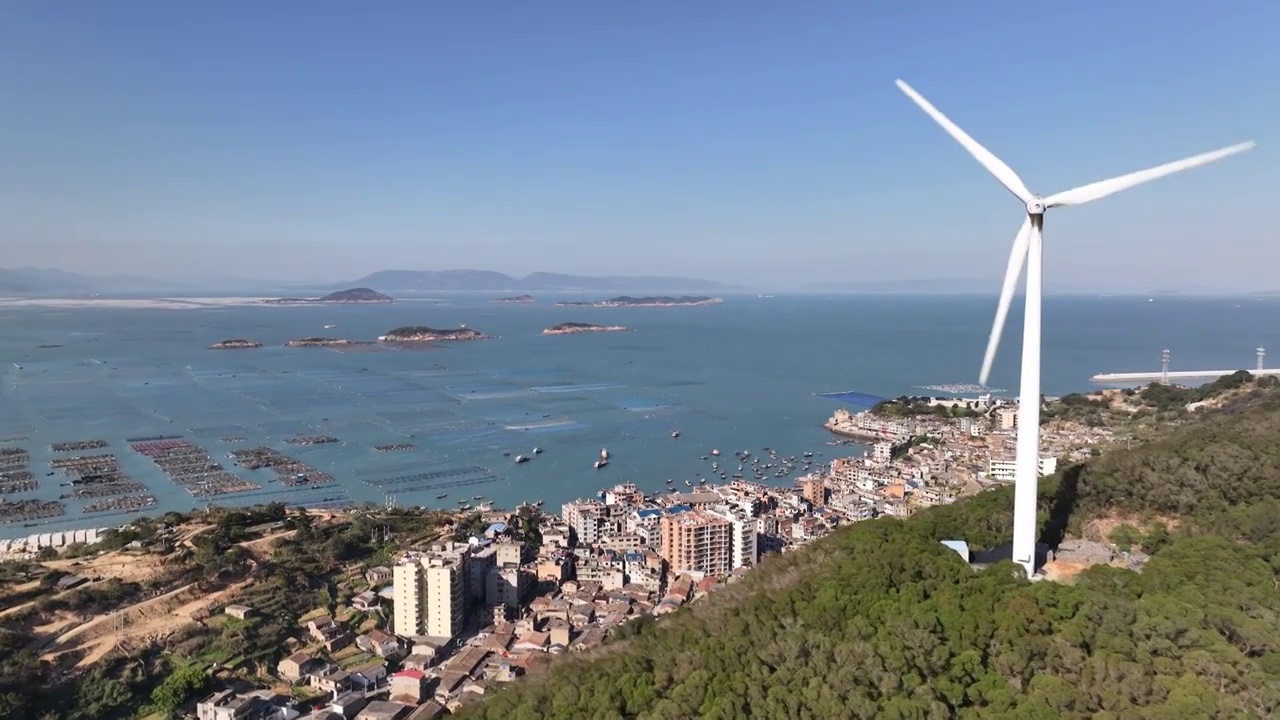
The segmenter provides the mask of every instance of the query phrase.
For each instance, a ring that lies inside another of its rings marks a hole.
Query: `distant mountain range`
[[[26,267],[14,269],[0,268],[0,296],[82,297],[101,294],[105,296],[262,295],[320,294],[357,287],[371,288],[390,295],[447,292],[479,292],[515,295],[540,293],[659,294],[663,295],[758,292],[751,288],[702,279],[658,276],[590,276],[536,272],[520,279],[499,272],[467,269],[434,271],[383,270],[353,281],[335,284],[322,281],[278,281],[229,277],[180,278],[125,275],[96,276],[45,268]],[[996,295],[1000,286],[999,278],[925,278],[901,280],[859,280],[810,283],[799,288],[799,292],[833,294],[972,295]],[[1092,294],[1169,296],[1280,296],[1280,290],[1235,290],[1192,285],[1183,288],[1137,289],[1125,292],[1092,289],[1050,282],[1045,285],[1047,294]],[[788,291],[777,287],[769,291]]]
[[[184,284],[148,277],[123,275],[103,276],[92,276],[53,269],[26,267],[15,269],[0,269],[0,294],[57,294],[80,295],[126,293],[171,292],[183,290]]]
[[[736,287],[710,280],[653,276],[587,276],[540,272],[517,278],[493,271],[459,269],[431,271],[383,270],[335,287],[349,287],[355,285],[372,288],[384,293],[475,292],[535,293],[558,292],[600,292],[604,293],[713,291],[718,292],[744,291],[748,288]]]

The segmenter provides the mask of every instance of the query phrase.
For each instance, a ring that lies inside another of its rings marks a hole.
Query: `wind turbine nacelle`
[[[1046,208],[1044,200],[1038,197],[1026,202],[1026,208],[1029,215],[1041,215],[1045,212]]]

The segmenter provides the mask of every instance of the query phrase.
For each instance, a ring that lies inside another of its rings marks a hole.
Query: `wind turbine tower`
[[[1013,544],[1013,560],[1024,567],[1030,578],[1036,568],[1036,525],[1041,397],[1041,355],[1043,231],[1046,210],[1052,208],[1083,204],[1176,172],[1203,165],[1252,148],[1255,143],[1247,142],[1043,197],[1032,193],[1012,169],[962,130],[901,79],[896,85],[905,94],[992,174],[1024,206],[1025,218],[1013,244],[993,325],[980,373],[979,384],[986,386],[990,369],[1024,263],[1026,267],[1025,304],[1017,427]]]
[[[1161,362],[1161,383],[1168,385],[1168,377],[1170,356],[1170,352],[1167,348],[1162,351]]]
[[[1260,371],[1264,370],[1265,348],[1260,346],[1256,349],[1257,361],[1257,365],[1256,369]]]

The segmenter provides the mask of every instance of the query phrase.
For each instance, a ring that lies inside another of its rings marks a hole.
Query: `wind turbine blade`
[[[1024,203],[1030,202],[1034,196],[1011,168],[962,130],[905,82],[898,78],[896,85],[903,92],[988,170],[999,182]]]
[[[1184,170],[1207,164],[1235,154],[1249,150],[1255,146],[1253,140],[1221,149],[1114,178],[1097,182],[1055,194],[1045,199],[1045,207],[1052,207],[1076,205],[1096,200],[1126,189]]]
[[[993,325],[986,350],[979,378],[979,384],[985,387],[1000,341],[1006,319],[1028,250],[1031,232],[1031,219],[1029,215],[1025,220],[1014,240]]]

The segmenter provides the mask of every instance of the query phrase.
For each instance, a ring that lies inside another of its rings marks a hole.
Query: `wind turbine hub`
[[[1033,215],[1042,215],[1045,211],[1046,207],[1043,199],[1037,197],[1027,202],[1026,207],[1028,214]]]

